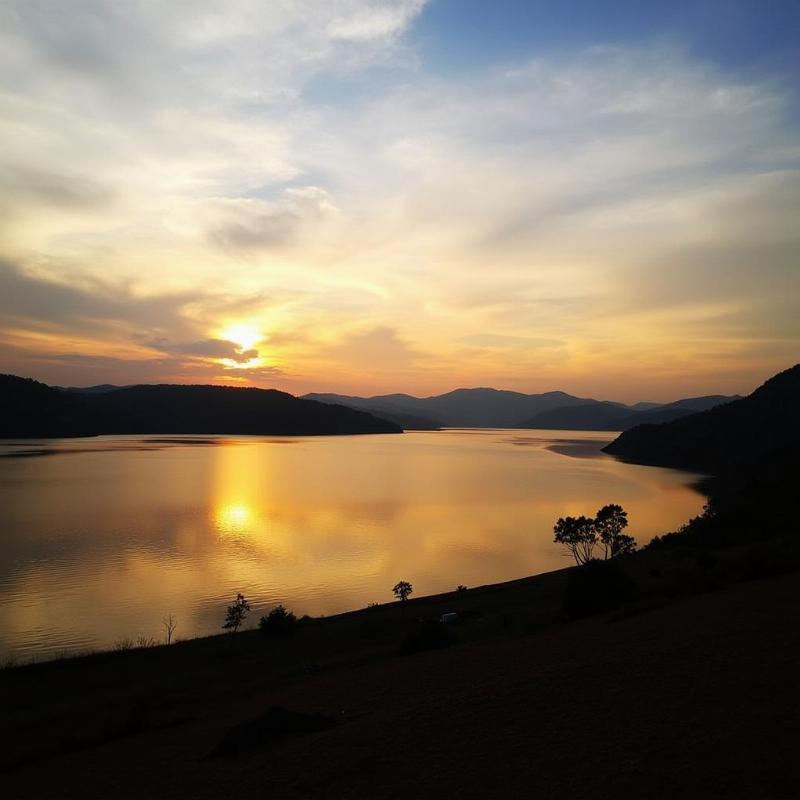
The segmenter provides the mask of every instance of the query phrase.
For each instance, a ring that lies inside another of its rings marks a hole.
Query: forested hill
[[[400,426],[365,412],[341,406],[300,399],[276,390],[198,385],[140,385],[87,394],[55,388],[32,380],[11,375],[0,375],[0,438],[73,436],[107,434],[193,433],[284,435],[319,435],[403,432]]]
[[[771,471],[783,465],[797,461],[800,447],[800,363],[770,379],[745,398],[664,424],[637,426],[623,433],[605,448],[606,452],[639,463],[686,468],[712,473],[730,473],[746,469],[751,472],[756,469]]]

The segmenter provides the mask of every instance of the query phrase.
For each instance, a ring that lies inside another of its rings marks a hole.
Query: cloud
[[[213,242],[235,249],[263,249],[287,244],[300,238],[304,231],[322,226],[336,217],[338,210],[325,190],[312,186],[285,189],[280,200],[272,202],[254,198],[221,198],[210,201],[208,205],[218,220],[214,223],[209,235]]]
[[[0,261],[0,321],[6,326],[21,326],[36,330],[64,330],[74,332],[103,331],[114,325],[122,326],[132,332],[189,331],[192,327],[183,314],[184,307],[201,299],[201,292],[193,291],[145,296],[137,296],[126,286],[116,286],[96,280],[88,280],[70,285],[43,275],[35,275],[7,262]]]
[[[737,329],[758,342],[799,342],[795,261],[800,146],[793,95],[769,76],[735,74],[674,47],[653,44],[561,50],[463,74],[436,71],[415,49],[413,25],[425,6],[416,0],[253,3],[242,0],[148,3],[26,1],[0,7],[0,152],[2,257],[17,266],[0,272],[0,321],[8,339],[51,332],[82,348],[115,346],[141,358],[163,355],[170,368],[205,358],[244,358],[216,334],[244,318],[266,334],[272,363],[309,389],[327,388],[329,359],[341,366],[342,379],[364,389],[444,389],[455,383],[525,381],[529,391],[606,374],[614,364],[669,364],[674,375],[703,375],[713,390],[713,359],[730,349],[720,338]],[[743,360],[742,375],[755,376],[763,361]]]
[[[164,352],[204,358],[221,359],[229,359],[238,363],[244,363],[258,358],[260,352],[256,349],[244,349],[235,343],[230,341],[212,338],[199,341],[172,343],[162,339],[148,342],[147,346]]]
[[[376,327],[372,329],[349,333],[337,343],[324,349],[324,355],[353,367],[370,369],[380,371],[407,367],[415,361],[423,357],[422,353],[417,350],[405,340],[398,336],[398,332],[388,327]]]

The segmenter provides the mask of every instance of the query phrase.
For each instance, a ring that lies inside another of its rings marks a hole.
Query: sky
[[[142,0],[5,0],[0,6],[0,370],[56,384],[213,383],[367,395],[399,391],[425,396],[464,386],[490,386],[528,392],[555,390],[620,401],[667,400],[708,393],[744,393],[800,359],[800,4],[794,0],[616,0]]]

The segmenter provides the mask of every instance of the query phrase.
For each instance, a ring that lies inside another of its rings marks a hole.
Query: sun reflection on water
[[[218,530],[224,534],[240,536],[251,531],[253,526],[254,514],[251,508],[244,503],[238,502],[218,505],[214,511],[215,524]]]

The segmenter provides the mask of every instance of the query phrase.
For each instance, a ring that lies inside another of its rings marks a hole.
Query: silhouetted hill
[[[778,464],[796,460],[800,441],[800,364],[773,377],[747,397],[664,424],[638,426],[625,432],[605,448],[606,452],[640,463],[686,468],[713,473],[751,472],[756,469],[770,470]]]
[[[558,408],[543,412],[519,425],[524,428],[583,430],[626,430],[641,424],[654,424],[667,422],[740,398],[714,395],[705,397],[689,398],[655,407],[650,403],[640,404],[633,408],[645,406],[645,410],[636,410],[609,402],[589,401],[582,405]]]
[[[91,435],[105,434],[198,433],[284,435],[316,435],[402,432],[398,425],[351,408],[296,398],[283,392],[253,388],[171,385],[142,385],[88,393],[71,392],[47,386],[32,380],[6,375],[0,377],[0,436],[7,438]]]
[[[425,428],[445,427],[518,427],[520,421],[545,410],[590,402],[559,391],[549,392],[542,394],[526,394],[489,388],[455,389],[443,395],[419,398],[404,394],[393,394],[366,398],[329,394],[309,394],[304,397],[325,402],[336,402],[356,408],[362,408],[387,417],[398,414],[408,414],[426,423]]]
[[[625,421],[646,412],[631,412],[628,408],[607,402],[588,402],[582,405],[555,408],[540,413],[528,420],[520,422],[520,428],[574,430],[622,430],[626,427]]]
[[[3,373],[0,377],[0,438],[77,436],[93,432],[94,422],[84,399],[33,380]]]
[[[57,387],[60,388],[64,388],[64,391],[82,394],[102,394],[117,390],[121,388],[129,388],[110,384],[101,384],[87,387]]]
[[[392,395],[370,398],[364,398],[332,394],[310,393],[302,398],[322,403],[343,405],[370,413],[392,422],[407,430],[439,430],[443,425],[439,422],[410,412],[397,405],[416,400],[408,395]]]

